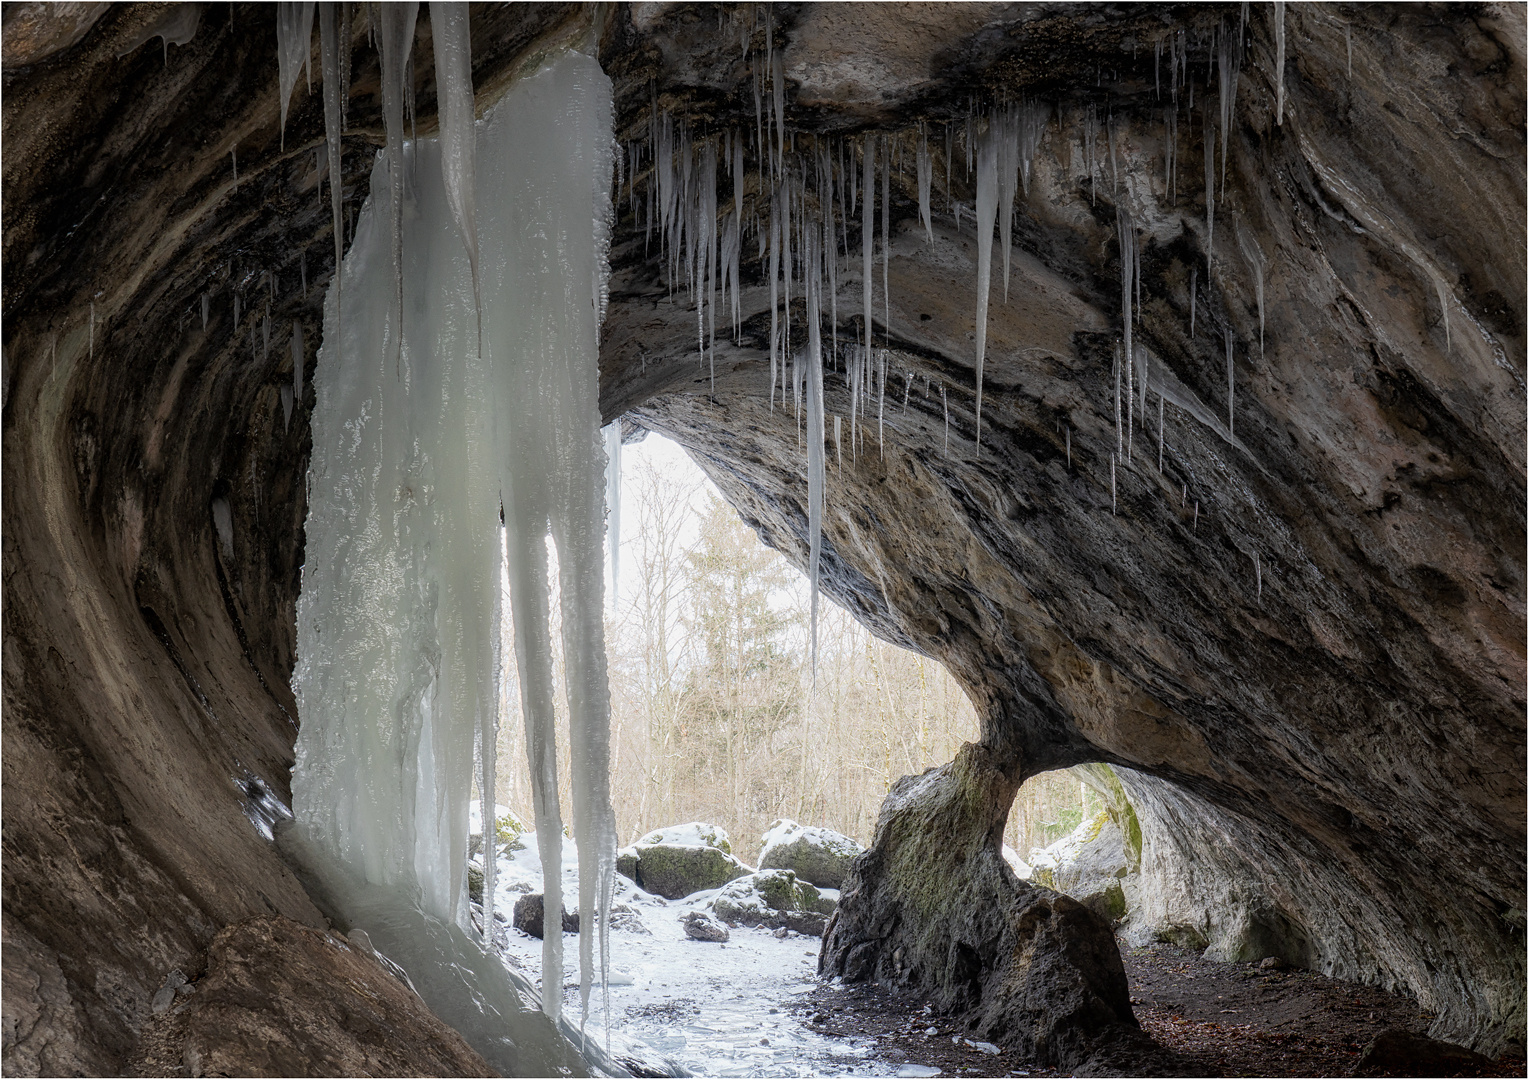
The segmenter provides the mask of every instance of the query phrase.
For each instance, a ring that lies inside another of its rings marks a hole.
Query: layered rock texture
[[[880,925],[894,914],[907,941],[954,940],[959,896],[1015,894],[987,830],[1025,775],[1084,762],[1112,763],[1139,818],[1150,922],[1191,928],[1229,955],[1259,953],[1410,991],[1438,1016],[1433,1035],[1493,1054],[1524,1037],[1525,24],[1521,6],[1283,8],[1242,6],[776,5],[766,11],[656,4],[592,12],[554,5],[473,8],[474,75],[481,105],[553,49],[596,46],[617,87],[618,139],[645,140],[655,103],[700,134],[756,127],[755,80],[771,33],[796,154],[825,139],[886,135],[895,151],[885,296],[877,272],[874,335],[891,372],[881,423],[827,475],[822,585],[882,636],[944,661],[979,705],[983,739],[959,761],[994,762],[1002,784],[952,765],[944,776],[981,811],[947,816],[972,868],[919,907],[884,871],[916,853],[890,831],[856,866],[824,949],[868,945],[867,977],[894,978]],[[318,94],[299,88],[280,134],[273,11],[261,5],[205,5],[192,34],[165,5],[16,5],[4,13],[4,1071],[117,1073],[141,1048],[166,971],[208,971],[225,928],[268,916],[321,931],[325,921],[266,838],[284,813],[296,721],[290,679],[303,542],[309,399],[283,410],[297,322],[309,378],[332,261]],[[769,398],[767,273],[746,237],[739,333],[719,334],[713,386],[697,352],[695,307],[644,230],[646,157],[623,178],[601,363],[605,415],[679,439],[766,542],[807,563],[805,457],[793,409]],[[980,449],[975,425],[975,251],[964,131],[970,104],[1024,98],[1050,105],[1026,194],[1017,203],[1007,299],[996,279],[988,322]],[[1136,414],[1132,451],[1115,461],[1114,345],[1123,334],[1118,208],[1132,214],[1142,258],[1134,331],[1166,396],[1159,469],[1157,401]],[[358,18],[342,183],[358,207],[381,129],[375,55]],[[918,226],[914,149],[921,121],[935,150],[933,240]],[[1218,29],[1243,43],[1227,132],[1213,62]],[[948,965],[930,963],[905,985],[981,1015]],[[1103,948],[1079,973],[1124,1031],[1131,1025]],[[1032,976],[1003,935],[967,945],[1010,986]],[[415,64],[418,133],[434,130],[428,20],[422,20]],[[858,335],[861,275],[851,259],[840,276],[839,340]],[[1213,242],[1203,181],[1206,123],[1217,127]],[[745,212],[766,211],[757,155],[746,151]],[[849,398],[841,372],[828,372],[826,410],[848,424]],[[1167,186],[1165,116],[1177,96],[1176,186]],[[370,1067],[430,1073],[448,1067],[424,1052]],[[1058,920],[1095,917],[1080,907],[1025,893]],[[1168,78],[1174,56],[1196,89]],[[798,298],[791,339],[806,340]]]

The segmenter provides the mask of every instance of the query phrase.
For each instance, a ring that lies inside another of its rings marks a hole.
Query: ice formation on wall
[[[492,732],[496,717],[502,507],[506,528],[517,660],[542,855],[556,864],[561,833],[555,756],[547,535],[557,546],[583,926],[580,942],[582,995],[587,1013],[596,939],[604,953],[614,865],[614,822],[607,791],[608,703],[602,622],[604,465],[598,406],[597,322],[605,286],[611,147],[611,84],[593,59],[571,52],[514,86],[477,127],[477,220],[481,305],[476,303],[471,261],[441,155],[460,153],[461,141],[403,140],[401,73],[412,38],[412,12],[383,11],[384,83],[391,129],[347,256],[326,300],[324,341],[317,366],[306,561],[298,615],[299,657],[294,682],[302,717],[293,782],[297,837],[340,909],[410,971],[426,1000],[500,1070],[546,1075],[583,1066],[556,1035],[560,993],[544,995],[542,1020],[524,1004],[537,995],[471,939],[466,888],[468,801],[475,776],[492,791]],[[561,972],[561,936],[552,934],[543,948],[547,972]],[[560,904],[555,876],[548,879],[548,905]]]
[[[276,25],[278,41],[278,73],[281,125],[281,141],[284,149],[284,130],[291,94],[295,88],[299,69],[304,68],[310,64],[313,19],[315,11],[315,0],[304,0],[304,2],[283,2],[276,5]]]

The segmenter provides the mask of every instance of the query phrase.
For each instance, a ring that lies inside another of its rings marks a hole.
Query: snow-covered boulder
[[[717,888],[750,873],[750,869],[733,856],[727,832],[718,827],[700,821],[651,831],[629,847],[619,850],[617,857],[617,870],[645,890],[671,900],[684,898],[694,893]]]
[[[709,846],[731,855],[733,850],[728,833],[720,827],[709,823],[696,821],[651,831],[637,840],[635,845],[652,845]]]
[[[775,928],[783,927],[805,934],[821,936],[829,914],[835,909],[837,897],[826,897],[812,884],[799,880],[792,870],[771,869],[763,870],[731,882],[721,889],[710,905],[718,917],[730,923]]]
[[[803,826],[789,819],[775,821],[765,835],[759,862],[760,869],[783,869],[793,871],[800,880],[822,887],[837,889],[841,887],[852,863],[864,850],[855,840],[835,831],[821,827]]]
[[[724,943],[729,940],[730,933],[727,927],[705,913],[693,911],[681,916],[681,919],[686,936],[698,941]]]

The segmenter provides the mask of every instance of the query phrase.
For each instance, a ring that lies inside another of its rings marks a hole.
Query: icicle
[[[610,580],[610,607],[613,612],[618,608],[621,529],[621,493],[622,421],[618,419],[603,428],[602,432],[605,454],[606,543]]]
[[[976,214],[978,249],[976,312],[975,320],[976,446],[980,448],[984,366],[993,241],[998,199],[998,177],[997,144],[1000,134],[990,126],[987,136],[981,140],[978,150]]]
[[[1143,425],[1145,431],[1148,421],[1146,412],[1149,387],[1150,357],[1146,347],[1137,342],[1136,349],[1136,361],[1139,374],[1138,379],[1138,411],[1143,412]]]
[[[905,390],[903,406],[903,412],[906,413],[914,377],[914,373],[910,371],[905,372]]]
[[[94,331],[95,323],[94,303],[92,299],[89,304],[89,327],[88,338],[89,358],[93,360]]]
[[[395,361],[395,375],[402,375],[403,301],[403,222],[404,166],[403,129],[404,81],[408,58],[412,50],[418,7],[416,0],[385,4],[380,7],[380,32],[383,106],[390,191],[390,222],[395,304],[392,349]]]
[[[1116,476],[1117,470],[1117,456],[1112,454],[1110,466],[1110,486],[1112,505],[1112,514],[1118,513],[1117,502],[1117,480]]]
[[[808,229],[805,252],[808,341],[806,356],[808,411],[808,507],[810,604],[811,670],[815,682],[818,651],[819,566],[821,554],[824,483],[824,427],[823,366],[821,353],[819,260],[814,232]]]
[[[289,107],[290,96],[295,87],[299,68],[309,62],[315,6],[313,0],[302,2],[276,4],[276,19],[280,106],[281,146],[284,151],[284,129]]]
[[[1129,211],[1122,204],[1117,210],[1117,230],[1121,261],[1122,318],[1124,331],[1127,396],[1127,432],[1125,458],[1130,459],[1134,421],[1134,380],[1133,369],[1135,365],[1133,346],[1133,310],[1134,276],[1137,263],[1137,248],[1135,230]]]
[[[476,136],[468,4],[433,0],[430,8],[440,126],[441,166],[446,195],[454,221],[468,255],[478,324],[478,349],[482,349],[481,302],[475,192],[475,158]],[[492,871],[485,862],[485,889],[492,878]]]
[[[1205,249],[1208,279],[1210,279],[1213,248],[1214,224],[1214,205],[1215,201],[1214,178],[1215,131],[1207,117],[1204,129],[1204,150],[1206,189],[1205,195],[1207,231]]]
[[[1345,40],[1347,59],[1347,77],[1352,80],[1352,48],[1351,25],[1346,23],[1345,28]]]
[[[237,186],[238,181],[237,158],[237,142],[235,142],[231,148],[232,173],[233,177],[233,185]]]
[[[1191,320],[1190,327],[1192,341],[1195,336],[1196,304],[1197,294],[1197,265],[1191,267],[1191,287],[1190,298]]]
[[[771,319],[769,348],[771,371],[771,412],[774,408],[774,392],[777,375],[779,328],[778,286],[780,253],[780,219],[777,207],[779,193],[777,188],[776,196],[771,199],[769,223],[769,284]]]
[[[944,436],[943,451],[944,455],[948,457],[949,440],[949,429],[950,421],[949,414],[948,399],[945,385],[942,383],[941,388],[941,396],[944,419]]]
[[[1070,471],[1071,465],[1071,450],[1070,425],[1068,425],[1065,430],[1066,456],[1067,466]]]
[[[1118,195],[1119,187],[1119,172],[1117,150],[1117,135],[1112,113],[1107,115],[1106,124],[1106,138],[1109,150],[1112,181],[1112,194]]]
[[[881,195],[881,227],[884,316],[884,341],[889,341],[891,329],[890,318],[889,263],[889,223],[891,210],[890,193],[890,178],[892,166],[890,148],[890,139],[883,137],[883,151]]]
[[[842,456],[842,417],[836,414],[833,419],[834,436],[836,448],[837,463],[839,471],[842,472],[843,463]]]
[[[884,409],[888,355],[887,350],[882,350],[879,354],[878,402],[877,413],[878,447],[884,459],[885,456],[883,432]]]
[[[300,253],[300,284],[302,297],[305,301],[307,290],[306,261],[306,252],[305,250]]]
[[[1116,457],[1124,456],[1125,442],[1125,433],[1122,421],[1122,407],[1121,400],[1122,374],[1118,340],[1115,347],[1113,371],[1114,385],[1114,421],[1117,438]]]
[[[283,414],[283,422],[284,432],[290,429],[290,422],[293,405],[293,393],[291,385],[282,385],[278,393]]]
[[[1286,40],[1285,29],[1285,3],[1281,0],[1273,0],[1274,35],[1276,46],[1276,125],[1282,125],[1284,101],[1284,85],[1285,49]]]
[[[930,158],[926,131],[921,121],[920,125],[916,161],[916,165],[920,220],[925,229],[928,242],[933,243],[931,207],[932,164]]]
[[[1227,382],[1228,428],[1229,433],[1234,432],[1234,380],[1233,341],[1232,330],[1228,328],[1225,332]]]
[[[300,323],[294,322],[292,327],[291,352],[293,363],[293,370],[292,391],[295,402],[300,408],[303,401],[304,387],[304,370],[306,354],[302,327]]]
[[[872,342],[873,298],[873,246],[874,242],[873,223],[875,146],[873,137],[868,136],[863,141],[862,154],[863,188],[862,221],[862,283],[864,315],[864,347],[870,349]]]
[[[1261,561],[1258,553],[1254,551],[1253,558],[1255,564],[1256,586],[1256,597],[1261,603]]]
[[[1192,532],[1197,532],[1197,527],[1199,507],[1199,503],[1196,499],[1194,506],[1194,513],[1192,525]]]
[[[210,293],[204,292],[201,296],[201,318],[202,328],[205,333],[208,325],[210,314]]]
[[[1238,77],[1238,54],[1223,26],[1220,35],[1217,57],[1219,84],[1219,101],[1222,153],[1222,195],[1224,199],[1227,167],[1227,158],[1230,141],[1230,126],[1233,117]],[[1211,146],[1212,142],[1208,136],[1206,145]]]

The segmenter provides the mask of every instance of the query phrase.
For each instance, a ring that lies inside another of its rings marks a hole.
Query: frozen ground
[[[738,927],[726,944],[697,942],[686,938],[679,920],[690,910],[704,910],[714,891],[671,902],[649,895],[618,874],[611,945],[610,1022],[616,1042],[643,1044],[693,1073],[711,1076],[896,1076],[931,1075],[877,1059],[873,1041],[862,1038],[834,1038],[805,1028],[790,1003],[820,986],[815,970],[820,939],[793,934],[778,939],[771,930]],[[535,980],[540,970],[541,942],[512,928],[514,902],[526,892],[542,892],[542,872],[533,834],[525,835],[526,848],[499,860],[496,910],[503,918],[505,958]],[[565,934],[564,1009],[575,1019],[579,1011],[577,935]],[[571,910],[577,899],[577,861],[573,842],[564,840],[563,901]],[[588,1031],[599,1032],[603,1021],[597,987],[592,996]]]

